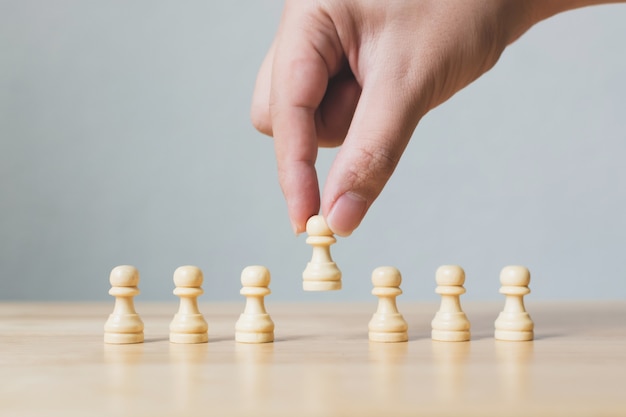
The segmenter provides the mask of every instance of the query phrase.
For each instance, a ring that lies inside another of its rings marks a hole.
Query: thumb
[[[327,178],[322,199],[322,211],[325,215],[330,229],[339,236],[348,236],[358,227],[370,206],[378,196],[394,171],[423,112],[415,100],[410,98],[410,90],[393,81],[396,77],[384,77],[365,83],[350,127],[344,142],[334,161]]]

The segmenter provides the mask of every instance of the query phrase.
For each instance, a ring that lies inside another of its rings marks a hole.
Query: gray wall
[[[626,298],[626,166],[626,5],[600,7],[567,13],[537,26],[506,51],[497,67],[426,117],[420,125],[396,173],[358,231],[334,245],[333,256],[344,273],[344,291],[311,295],[301,291],[301,273],[311,253],[304,236],[293,237],[276,177],[271,140],[255,132],[249,121],[249,104],[257,68],[273,36],[281,12],[282,2],[266,0],[212,2],[0,0],[0,300],[108,300],[108,273],[114,265],[130,263],[141,269],[141,300],[172,300],[172,273],[178,265],[196,264],[205,271],[205,300],[239,300],[239,271],[248,264],[264,264],[272,270],[272,300],[371,300],[370,271],[378,265],[396,265],[404,274],[402,300],[434,300],[434,270],[443,263],[461,264],[467,272],[467,299],[498,299],[498,272],[506,264],[527,264],[533,274],[531,299]],[[321,151],[319,170],[326,172],[335,151]]]

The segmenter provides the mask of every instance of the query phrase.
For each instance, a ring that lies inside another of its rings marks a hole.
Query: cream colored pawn
[[[461,342],[470,340],[470,323],[466,315],[462,310],[460,302],[460,295],[466,292],[463,286],[465,279],[465,275],[464,271],[460,266],[452,265],[445,265],[438,268],[436,272],[436,280],[437,284],[436,293],[440,294],[442,298],[440,308],[431,323],[432,327],[432,339],[439,341]]]
[[[271,278],[269,270],[262,266],[248,266],[242,271],[241,278],[242,288],[240,293],[246,297],[246,303],[244,311],[237,322],[235,328],[236,331],[235,338],[237,342],[246,343],[264,343],[273,342],[274,338],[274,323],[265,308],[264,301],[264,297],[271,293],[269,286]]]
[[[135,310],[134,305],[133,298],[140,293],[138,288],[139,278],[139,272],[135,267],[127,265],[114,267],[110,274],[110,283],[112,287],[108,293],[115,297],[115,303],[114,310],[105,324],[104,329],[104,342],[111,344],[125,344],[140,343],[144,341],[144,325],[141,319]]]
[[[408,326],[405,320],[398,310],[396,302],[396,297],[402,293],[400,286],[402,280],[400,271],[396,267],[385,266],[376,268],[372,274],[372,283],[374,287],[371,293],[379,298],[377,310],[373,315],[369,323],[369,340],[375,342],[404,342],[408,340]]]
[[[170,324],[170,334],[169,338],[171,343],[187,344],[204,343],[208,342],[208,325],[198,308],[197,299],[203,292],[202,286],[203,280],[203,273],[197,266],[181,266],[175,270],[173,279],[176,286],[173,293],[180,297],[180,302],[179,309]]]
[[[502,269],[500,276],[501,287],[499,292],[505,295],[505,303],[503,311],[501,312],[495,322],[495,339],[511,341],[526,341],[533,340],[534,336],[534,323],[525,309],[523,298],[526,294],[530,293],[528,286],[530,282],[530,273],[528,269],[522,266],[508,266]]]
[[[342,286],[341,280],[342,274],[333,260],[330,253],[330,246],[337,242],[322,215],[314,215],[307,221],[306,228],[308,236],[305,242],[313,247],[312,257],[303,273],[303,289],[306,291],[321,291],[340,290]]]

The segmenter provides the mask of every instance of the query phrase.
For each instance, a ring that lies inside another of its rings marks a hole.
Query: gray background
[[[370,270],[379,265],[396,265],[404,275],[402,300],[435,300],[434,272],[441,263],[461,264],[466,270],[467,299],[499,299],[498,271],[507,264],[527,264],[533,274],[531,299],[605,299],[626,297],[626,187],[626,5],[604,6],[566,13],[538,25],[505,52],[496,68],[424,118],[391,182],[352,237],[340,239],[331,252],[344,274],[344,290],[336,293],[303,293],[300,275],[311,253],[304,236],[293,237],[277,180],[271,140],[257,133],[249,122],[249,105],[256,72],[276,29],[283,3],[267,0],[210,2],[0,0],[0,298],[7,300],[108,300],[108,273],[114,265],[130,263],[141,269],[141,300],[172,300],[172,273],[178,265],[195,264],[205,271],[204,300],[238,300],[240,270],[248,264],[264,264],[272,270],[272,300],[371,300]],[[322,150],[318,164],[322,180],[336,151]]]

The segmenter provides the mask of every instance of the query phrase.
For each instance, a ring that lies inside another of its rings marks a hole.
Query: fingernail
[[[349,236],[352,232],[359,225],[365,214],[367,207],[367,201],[361,197],[351,192],[348,192],[339,197],[331,209],[326,219],[329,227],[334,233],[340,236]]]
[[[295,236],[298,236],[301,232],[298,227],[296,222],[294,220],[290,219],[291,226]]]

